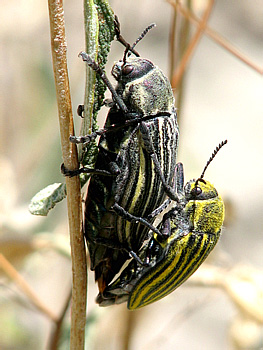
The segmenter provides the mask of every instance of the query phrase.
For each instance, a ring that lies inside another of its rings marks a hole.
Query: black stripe
[[[148,153],[143,148],[143,153],[145,165],[144,177],[145,179],[145,186],[136,201],[136,207],[131,211],[129,205],[134,198],[134,194],[137,188],[137,184],[141,159],[137,154],[136,162],[131,170],[131,173],[134,177],[134,169],[136,169],[136,178],[132,178],[132,189],[128,191],[128,184],[129,186],[131,181],[129,178],[124,188],[123,186],[123,195],[127,196],[129,192],[129,196],[125,203],[121,201],[121,205],[130,213],[136,216],[146,217],[149,214],[164,201],[165,196],[159,178],[152,167],[152,163]],[[171,133],[171,129],[176,126],[175,116],[167,117],[167,116],[161,120],[163,121],[162,130],[163,134],[160,133],[160,118],[155,118],[147,123],[150,133],[153,134],[152,141],[163,171],[168,181],[173,178],[175,166],[177,139],[178,133],[176,132]],[[125,237],[126,222],[119,218],[119,225],[122,225],[118,232],[122,234],[122,243],[130,239],[130,248],[134,250],[138,249],[141,245],[143,239],[144,239],[148,229],[139,224],[134,223],[130,225],[130,231],[126,234],[129,238]],[[172,138],[173,149],[167,149],[167,139]],[[160,153],[160,144],[162,144],[164,154],[167,158],[163,159]],[[170,166],[172,153],[174,156],[172,169]]]
[[[176,273],[176,268],[166,275],[163,279],[158,281],[158,283],[154,284],[149,292],[142,297],[140,304],[141,306],[145,301],[150,304],[151,300],[146,301],[152,294],[153,298],[152,302],[157,299],[159,294],[161,299],[162,298],[170,293],[185,281],[200,265],[208,254],[213,248],[215,244],[211,245],[210,240],[206,238],[202,235],[198,235],[198,236],[191,234],[188,241],[185,246],[180,253],[180,257],[178,261],[177,266],[184,271],[179,280],[178,279],[178,273]],[[157,272],[157,277],[163,273],[171,263],[171,259],[165,261],[161,270]],[[150,280],[147,280],[147,285],[153,283],[155,279],[155,275],[154,273]],[[201,250],[199,249],[204,238],[207,242],[203,246]],[[188,256],[187,260],[184,259],[187,254]],[[190,247],[192,248],[190,254],[189,251]],[[171,248],[176,250],[176,246]],[[189,266],[189,268],[185,269],[183,268]],[[195,261],[197,264],[193,265]],[[135,300],[138,298],[136,296]],[[176,279],[177,283],[175,284]],[[143,286],[140,288],[143,289]],[[161,288],[159,287],[164,286]]]
[[[207,244],[204,244],[204,245],[201,251],[200,249],[201,243],[203,239],[203,237],[199,236],[195,243],[197,245],[193,246],[190,255],[188,250],[189,257],[180,268],[185,267],[187,268],[182,270],[184,273],[180,275],[180,279],[178,279],[178,274],[174,274],[174,276],[172,272],[168,275],[172,277],[170,281],[169,280],[170,277],[166,279],[168,283],[165,284],[164,288],[163,288],[159,290],[159,294],[161,294],[165,292],[162,297],[163,297],[169,294],[174,290],[180,286],[185,280],[189,278],[192,274],[201,264],[204,260],[207,255],[207,253],[213,248]],[[178,280],[177,283],[175,285],[175,280],[177,280]],[[198,263],[195,266],[194,262]]]
[[[170,273],[167,273],[164,278],[155,283],[148,293],[143,296],[142,301],[148,298],[150,296],[149,295],[153,294],[153,290],[158,291],[156,292],[160,293],[167,288],[167,282],[169,287],[169,284],[170,286],[169,280],[173,280],[174,272],[175,274],[174,270],[171,270]],[[148,286],[154,282],[158,276],[167,271],[168,267],[171,265],[171,261],[172,261],[174,256],[173,254],[171,255],[172,259],[168,259],[162,260],[158,264],[157,262],[156,266],[150,271],[153,272],[152,276],[150,280],[147,280],[147,284]],[[177,266],[181,269],[184,265],[185,256],[189,250],[189,248],[188,244],[190,241],[190,246],[194,245],[193,244],[193,240],[191,236],[189,234],[189,238],[187,244],[186,242],[186,247],[185,247],[177,254],[180,254],[180,257],[178,261]],[[177,239],[171,246],[169,250],[172,251],[170,250],[176,251]],[[158,269],[161,265],[162,266],[161,270]],[[176,277],[178,277],[178,274],[176,274]],[[157,270],[157,274],[155,271]],[[162,288],[160,287],[163,286]]]

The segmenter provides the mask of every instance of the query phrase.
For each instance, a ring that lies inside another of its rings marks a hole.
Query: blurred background
[[[179,117],[180,139],[178,158],[184,165],[186,179],[197,178],[219,142],[228,138],[228,144],[222,149],[208,169],[205,177],[214,184],[226,203],[226,219],[221,240],[209,259],[191,279],[164,300],[134,312],[128,312],[125,305],[101,309],[94,302],[97,291],[93,274],[89,272],[87,349],[127,349],[131,350],[160,349],[263,349],[263,183],[262,179],[263,165],[263,0],[246,1],[220,0],[214,4],[208,26],[227,39],[261,69],[261,74],[253,69],[204,34],[199,41],[183,76],[183,87],[176,87],[175,94]],[[62,161],[50,46],[49,22],[47,2],[38,0],[2,0],[0,6],[0,148],[0,255],[0,349],[47,349],[53,326],[52,319],[61,313],[70,293],[71,271],[66,202],[59,203],[47,217],[34,217],[28,211],[29,202],[36,192],[53,182],[65,182],[59,168]],[[133,42],[147,25],[155,21],[157,25],[138,46],[138,51],[161,68],[168,76],[171,72],[170,54],[171,50],[170,35],[174,14],[173,7],[167,1],[109,0],[120,21],[122,34],[128,42]],[[68,49],[68,65],[76,132],[78,133],[80,121],[75,111],[84,98],[85,66],[77,54],[85,48],[82,2],[68,0],[64,3]],[[37,298],[35,307],[32,294],[27,294],[6,275],[12,268],[16,269]],[[119,43],[113,42],[107,67],[108,77],[114,61],[122,58],[123,48]],[[209,1],[197,0],[191,2],[192,12],[201,17]],[[103,126],[107,111],[105,107],[100,114],[100,122]],[[190,24],[188,37],[193,37],[197,27]],[[67,349],[66,334],[61,349]],[[181,14],[181,28],[184,18]]]

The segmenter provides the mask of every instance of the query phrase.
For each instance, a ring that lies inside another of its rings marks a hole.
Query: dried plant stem
[[[124,316],[125,322],[125,327],[122,336],[123,343],[122,344],[122,349],[125,350],[129,350],[131,346],[131,341],[136,323],[137,318],[137,314],[129,311],[128,310],[124,310],[125,312]]]
[[[62,324],[65,316],[68,309],[69,304],[72,297],[72,291],[70,290],[64,304],[64,306],[56,322],[56,326],[50,338],[49,350],[57,350],[58,348],[59,343],[60,339]]]
[[[182,58],[187,48],[189,43],[190,33],[190,24],[188,20],[181,16],[178,11],[174,7],[174,15],[173,22],[171,22],[170,37],[170,81],[172,82],[173,77],[175,69],[179,69]],[[176,93],[176,104],[178,111],[177,118],[180,126],[181,115],[180,112],[182,104],[184,93],[184,87],[185,75],[182,75],[182,79],[180,79],[180,82],[176,85],[176,89],[173,87]],[[186,3],[190,9],[192,5],[192,0],[187,0]]]
[[[184,72],[193,54],[194,50],[199,42],[203,33],[204,29],[206,28],[207,22],[210,16],[214,4],[214,0],[208,1],[208,5],[202,19],[199,23],[199,26],[195,34],[192,39],[188,45],[186,50],[182,58],[179,66],[176,70],[173,76],[171,83],[173,88],[177,88],[180,83]]]
[[[257,65],[253,62],[236,48],[226,39],[224,38],[211,28],[207,25],[203,30],[205,34],[215,41],[217,43],[242,61],[256,71],[262,75],[263,73],[263,68]],[[182,5],[179,1],[175,3],[173,0],[167,0],[173,7],[177,8],[178,11],[192,23],[196,25],[200,25],[200,21],[198,17],[191,12],[190,10],[183,6]]]
[[[175,8],[172,13],[171,25],[170,29],[169,42],[169,62],[170,60],[169,69],[169,78],[171,82],[173,74],[173,73],[175,65],[176,65],[175,54],[176,41],[175,40],[176,36],[177,18],[177,13]]]
[[[69,226],[71,247],[72,263],[72,271],[73,275],[72,284],[71,331],[70,348],[76,350],[84,349],[84,337],[86,314],[86,297],[87,279],[86,260],[85,245],[82,230],[81,217],[82,219],[80,184],[78,176],[71,178],[66,178],[67,196]],[[50,25],[52,56],[57,98],[62,150],[63,161],[66,167],[71,170],[78,168],[78,159],[76,145],[69,143],[69,136],[74,134],[71,101],[66,57],[67,49],[65,34],[63,3],[62,0],[48,0],[49,7]]]
[[[46,305],[41,302],[37,295],[23,278],[16,270],[9,261],[5,258],[3,254],[0,254],[0,267],[4,272],[20,289],[30,300],[33,305],[40,311],[53,321],[57,323],[57,317]]]

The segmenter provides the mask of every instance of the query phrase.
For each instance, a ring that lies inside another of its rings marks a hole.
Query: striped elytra
[[[166,196],[160,177],[155,170],[155,166],[148,151],[145,146],[144,135],[145,131],[152,144],[166,182],[171,186],[175,170],[179,133],[173,95],[170,83],[160,69],[148,60],[141,58],[130,58],[123,62],[118,62],[113,68],[113,74],[118,82],[116,92],[128,109],[129,113],[125,113],[115,105],[110,109],[104,128],[114,125],[125,125],[126,120],[135,119],[132,124],[104,134],[100,137],[98,157],[94,169],[107,170],[111,168],[117,169],[116,176],[110,176],[92,175],[89,185],[85,203],[85,213],[84,232],[90,253],[91,269],[95,271],[95,276],[101,293],[119,271],[122,266],[129,257],[128,251],[138,252],[150,229],[138,223],[131,223],[115,213],[112,209],[113,204],[117,203],[126,211],[135,216],[146,217],[156,208],[162,204]],[[143,122],[144,128],[141,127]]]
[[[171,293],[190,277],[202,263],[210,252],[214,247],[219,237],[219,232],[217,236],[213,234],[195,234],[191,232],[170,244],[166,253],[166,259],[157,264],[140,280],[139,280],[129,296],[128,307],[131,310],[140,308],[163,298]]]
[[[190,181],[185,185],[184,189],[178,187],[177,191],[181,193],[181,203],[177,203],[169,212],[165,214],[162,221],[158,227],[161,235],[154,233],[148,244],[142,248],[139,255],[142,260],[149,262],[148,266],[141,266],[133,261],[126,267],[118,279],[108,286],[103,294],[97,297],[97,301],[101,307],[128,301],[127,305],[130,310],[134,310],[150,304],[161,299],[171,293],[189,278],[203,262],[215,246],[218,241],[220,236],[224,218],[224,204],[213,185],[206,181],[198,179],[197,181]],[[177,175],[183,177],[182,165],[178,164],[181,171]],[[177,179],[177,182],[183,184],[183,180]]]

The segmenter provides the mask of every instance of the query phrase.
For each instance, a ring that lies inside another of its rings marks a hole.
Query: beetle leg
[[[157,216],[165,210],[171,202],[172,200],[173,199],[169,198],[167,199],[157,208],[150,214],[147,217],[148,220],[152,219]]]
[[[119,107],[124,113],[128,113],[128,110],[125,104],[122,99],[117,93],[113,86],[107,77],[105,73],[98,64],[99,63],[96,63],[94,59],[91,58],[91,56],[84,52],[80,52],[79,56],[81,56],[84,62],[85,60],[89,66],[90,67],[96,72],[103,81],[110,91],[114,100]]]
[[[112,208],[118,215],[122,217],[126,220],[130,222],[140,223],[145,226],[147,227],[154,232],[158,234],[156,235],[162,236],[162,233],[155,227],[149,222],[145,219],[141,217],[137,217],[129,213],[123,208],[116,203],[112,206]]]
[[[70,135],[69,139],[70,141],[71,142],[77,144],[83,144],[88,143],[95,140],[98,135],[102,135],[102,134],[105,129],[100,129],[90,134],[83,136],[78,137],[76,136]]]
[[[183,165],[182,163],[178,163],[177,162],[175,171],[173,189],[174,193],[177,193],[181,198],[184,194],[184,176]],[[150,214],[147,217],[148,221],[152,219],[164,211],[168,206],[171,203],[172,199],[170,198],[168,198],[157,208]]]
[[[140,265],[144,266],[148,266],[148,264],[147,262],[143,262],[137,254],[133,251],[126,248],[122,246],[120,242],[115,241],[102,237],[96,237],[98,238],[94,239],[94,243],[98,244],[114,249],[121,250],[129,254],[129,256],[137,261]]]
[[[131,257],[137,261],[137,263],[138,263],[143,266],[147,266],[145,267],[149,266],[149,262],[145,260],[146,261],[142,261],[138,255],[133,251],[129,251],[129,253],[130,257]]]
[[[63,162],[61,165],[61,172],[64,176],[73,177],[79,175],[83,173],[88,173],[92,175],[112,176],[116,176],[116,174],[114,174],[111,172],[106,170],[92,169],[84,167],[78,169],[72,170],[67,169],[64,164]]]
[[[139,114],[135,112],[128,112],[124,115],[126,115],[126,120],[124,124],[113,124],[109,126],[106,128],[102,128],[95,131],[90,134],[83,136],[79,136],[79,137],[71,135],[70,138],[70,142],[77,144],[83,144],[88,143],[95,140],[97,136],[100,136],[107,133],[111,132],[115,132],[125,127],[134,125],[138,124],[143,121],[154,118],[154,117],[158,117],[160,113],[158,113],[155,115],[150,115],[144,116]],[[82,117],[83,117],[84,106],[79,104],[77,113]],[[162,115],[166,115],[166,113],[162,113]],[[167,113],[168,116],[171,113]]]
[[[184,174],[183,165],[182,163],[178,163],[176,164],[175,175],[175,182],[176,192],[182,195],[184,194]]]
[[[102,128],[95,131],[87,135],[78,137],[76,136],[70,135],[69,140],[70,138],[70,142],[77,144],[83,144],[91,142],[95,140],[97,136],[101,136],[102,135],[110,132],[114,132],[118,131],[118,130],[128,126],[136,125],[142,120],[150,119],[149,118],[149,116],[143,117],[138,115],[138,113],[132,113],[134,112],[128,113],[127,111],[126,115],[127,119],[124,124],[113,124],[109,126],[106,128]]]

